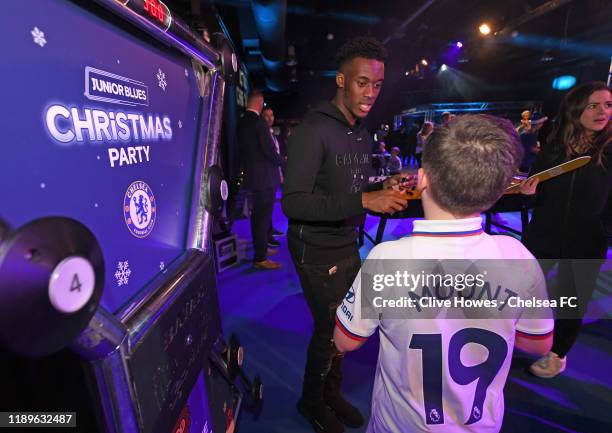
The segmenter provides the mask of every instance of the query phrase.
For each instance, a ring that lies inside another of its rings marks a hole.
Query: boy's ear
[[[341,72],[337,72],[336,77],[336,84],[338,88],[344,88],[345,84],[345,75]]]
[[[418,170],[417,189],[421,191],[427,188],[428,186],[428,179],[427,175],[424,171],[423,168],[419,168]]]

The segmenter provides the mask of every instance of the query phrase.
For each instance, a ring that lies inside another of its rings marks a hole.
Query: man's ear
[[[341,72],[337,72],[336,77],[336,83],[338,88],[344,88],[345,84],[345,75]]]
[[[428,178],[426,173],[424,172],[423,168],[419,168],[418,171],[417,190],[422,191],[428,187]]]

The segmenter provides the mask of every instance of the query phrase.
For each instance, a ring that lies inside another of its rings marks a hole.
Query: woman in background
[[[612,93],[604,82],[590,82],[577,87],[568,93],[562,102],[552,131],[531,169],[531,173],[536,173],[577,157],[589,155],[592,159],[588,165],[550,180],[537,187],[537,194],[532,218],[523,236],[523,242],[537,259],[561,259],[559,271],[560,294],[564,296],[577,296],[581,314],[575,311],[568,315],[566,310],[557,309],[553,345],[550,352],[531,366],[530,371],[537,376],[551,378],[564,371],[567,361],[566,356],[578,336],[582,323],[581,318],[595,288],[595,283],[602,259],[606,258],[608,243],[602,218],[608,205],[612,184],[612,131],[610,119],[612,112]],[[562,259],[592,259],[569,262]],[[532,187],[526,194],[535,193],[535,186]],[[577,277],[581,283],[576,284]]]

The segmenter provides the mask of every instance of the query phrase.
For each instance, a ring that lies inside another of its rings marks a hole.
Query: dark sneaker
[[[272,238],[268,240],[268,247],[275,248],[279,247],[280,246],[280,242]]]
[[[356,428],[361,427],[364,423],[364,418],[358,409],[350,403],[339,393],[335,393],[331,395],[325,395],[325,402],[332,410],[340,421],[346,426],[352,428]]]
[[[314,404],[307,404],[304,400],[300,400],[297,405],[297,409],[311,424],[317,433],[344,433],[344,429],[341,423],[327,405],[322,400]]]
[[[283,236],[285,233],[275,228],[272,228],[271,233],[272,236]]]

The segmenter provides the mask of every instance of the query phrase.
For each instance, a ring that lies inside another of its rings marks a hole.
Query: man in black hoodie
[[[372,173],[371,150],[373,146],[372,138],[361,121],[368,114],[380,92],[384,77],[384,63],[386,52],[383,46],[373,38],[360,37],[347,42],[337,53],[338,72],[336,76],[337,92],[333,100],[323,102],[307,115],[291,136],[288,145],[288,162],[283,190],[282,207],[289,220],[288,243],[292,258],[299,276],[303,291],[314,320],[314,333],[309,343],[302,395],[297,407],[318,432],[340,433],[344,431],[341,422],[350,427],[360,427],[364,420],[358,409],[346,401],[340,394],[342,355],[336,350],[332,339],[333,335],[335,310],[347,293],[361,266],[357,243],[357,228],[364,220],[367,209],[377,212],[391,212],[403,210],[407,203],[407,195],[390,187],[400,181],[398,177],[380,184],[368,187],[368,179]]]

